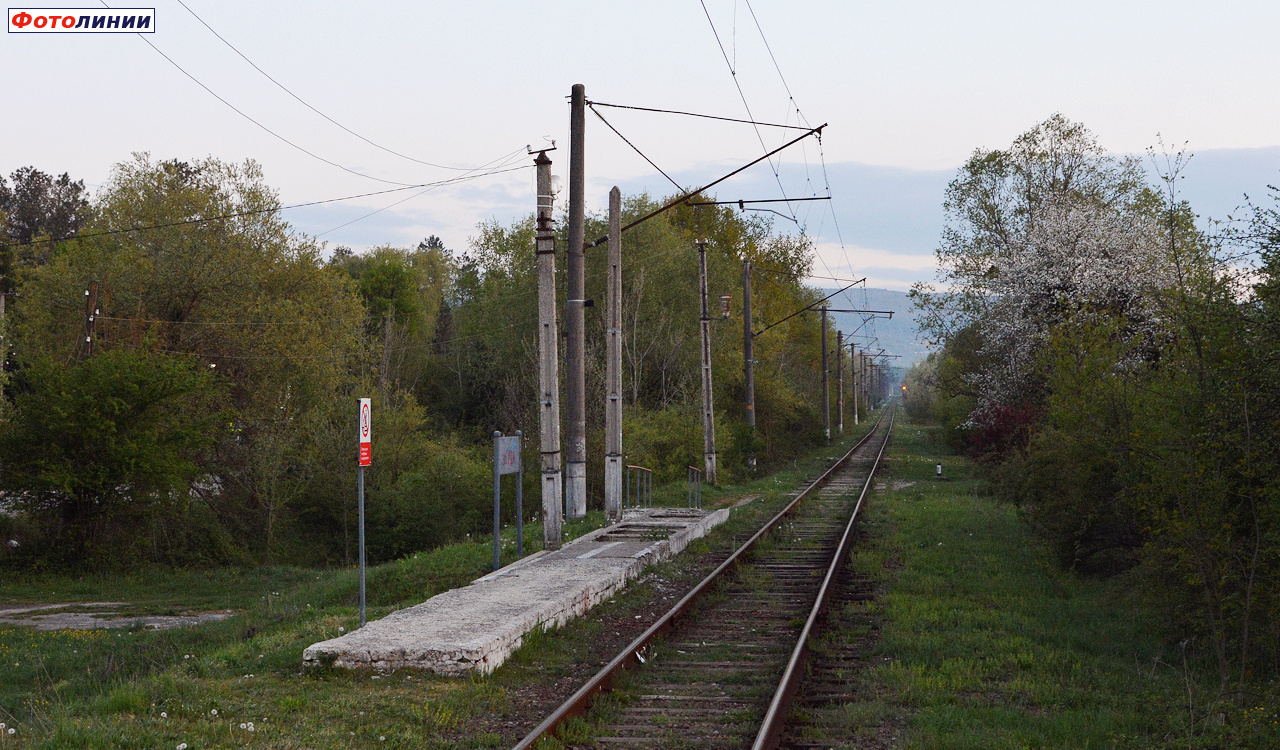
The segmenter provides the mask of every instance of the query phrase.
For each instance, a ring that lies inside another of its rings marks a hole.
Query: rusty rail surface
[[[821,616],[825,613],[835,582],[845,563],[858,515],[892,434],[894,414],[891,414],[886,435],[857,500],[826,573],[815,602],[806,621],[764,718],[751,750],[775,750],[780,746],[793,699],[805,670],[809,653],[809,641]]]
[[[762,539],[789,518],[811,494],[824,485],[862,448],[878,434],[886,416],[886,412],[881,414],[875,426],[821,475],[803,490],[644,632],[634,640],[515,746],[513,750],[525,750],[532,747],[543,737],[552,736],[556,729],[571,717],[585,714],[593,698],[611,689],[619,672],[646,663],[645,653],[657,639],[671,632],[695,603],[712,590],[716,583],[724,579]],[[888,441],[894,419],[890,418],[880,450],[867,476],[854,510],[847,523],[810,613],[809,617],[784,671],[783,678],[767,712],[757,740],[757,747],[775,747],[799,675],[803,673],[803,663],[807,652],[806,643],[817,617],[824,609],[839,564],[847,553],[854,523]],[[759,744],[761,736],[768,742],[771,737],[774,744]]]

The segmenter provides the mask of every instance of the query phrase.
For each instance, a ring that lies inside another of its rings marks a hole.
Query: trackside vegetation
[[[856,682],[861,700],[846,707],[852,746],[992,750],[1022,748],[1272,748],[1280,746],[1275,683],[1257,685],[1244,702],[1220,692],[1215,658],[1186,640],[1146,590],[1145,578],[1133,572],[1099,580],[1059,568],[1048,547],[1020,517],[1018,508],[992,494],[981,465],[949,450],[943,428],[934,421],[899,420],[881,490],[874,496],[861,526],[869,537],[854,553],[853,568],[878,583],[879,596],[853,613],[878,637]],[[944,463],[944,479],[935,477],[935,463]]]
[[[362,253],[325,245],[295,231],[281,216],[279,199],[256,164],[137,156],[116,166],[109,180],[91,197],[78,182],[24,167],[0,183],[0,289],[4,292],[0,422],[0,566],[28,571],[265,565],[346,566],[355,559],[354,405],[358,396],[374,399],[375,458],[367,477],[370,559],[388,561],[484,532],[490,522],[492,432],[537,434],[536,275],[532,218],[479,225],[465,248],[449,249],[434,235],[411,247],[381,246]],[[757,431],[744,428],[740,274],[746,258],[768,269],[768,282],[754,285],[756,320],[776,321],[822,296],[803,284],[814,256],[809,240],[725,207],[682,207],[641,225],[624,239],[623,299],[626,460],[655,470],[659,484],[679,479],[701,453],[696,238],[707,238],[710,294],[733,294],[731,317],[712,326],[718,446],[726,481],[749,479],[747,456],[768,472],[820,444],[820,332],[814,315],[801,315],[761,336],[756,346]],[[602,507],[604,397],[588,404],[591,508]],[[603,394],[603,305],[596,305],[587,323],[587,393]],[[587,295],[604,300],[605,258],[602,250],[588,255]],[[624,201],[624,222],[649,212],[659,201],[639,194]],[[525,451],[526,497],[537,498],[537,451]],[[591,217],[588,232],[603,233],[602,217]]]
[[[625,591],[559,630],[532,633],[508,662],[488,677],[448,678],[414,670],[383,673],[301,666],[301,653],[308,645],[353,629],[358,622],[356,571],[275,566],[189,570],[154,568],[132,575],[11,572],[0,575],[0,601],[32,601],[52,595],[69,602],[128,601],[123,618],[217,608],[239,610],[231,619],[161,632],[131,625],[120,629],[45,631],[0,623],[0,721],[17,730],[0,747],[48,750],[74,748],[188,748],[295,747],[481,748],[511,746],[674,601],[673,597],[705,575],[736,542],[785,504],[801,481],[818,473],[861,435],[850,430],[843,440],[800,457],[779,471],[741,485],[706,489],[707,506],[736,505],[728,520],[675,559],[652,567]],[[488,540],[450,544],[371,567],[367,576],[371,619],[471,581],[491,569]],[[603,513],[593,511],[584,519],[565,524],[566,537],[571,539],[603,524]],[[504,561],[514,560],[514,540],[509,531],[503,539]],[[662,488],[673,502],[683,500],[683,486]],[[540,546],[540,529],[533,525],[528,541],[534,551]]]
[[[1084,126],[1056,115],[1018,138],[1007,150],[975,152],[947,192],[948,226],[937,254],[945,290],[921,285],[912,292],[925,317],[921,330],[943,348],[907,375],[907,409],[916,419],[938,419],[947,443],[970,458],[991,492],[1015,510],[1046,559],[1082,581],[1120,580],[1155,613],[1181,650],[1169,669],[1211,671],[1215,688],[1201,706],[1229,704],[1240,712],[1275,693],[1280,663],[1280,193],[1247,205],[1242,219],[1205,230],[1177,190],[1187,153],[1150,153],[1160,177],[1153,181],[1138,159],[1108,155]],[[1217,713],[1197,714],[1188,735],[1207,730]]]

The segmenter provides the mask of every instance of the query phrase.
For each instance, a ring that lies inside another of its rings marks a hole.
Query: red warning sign
[[[371,466],[371,400],[367,398],[360,398],[359,403],[359,466]]]

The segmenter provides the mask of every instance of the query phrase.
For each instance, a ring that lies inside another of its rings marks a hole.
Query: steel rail
[[[754,547],[758,541],[779,525],[812,491],[821,486],[876,434],[885,415],[882,411],[874,426],[839,459],[799,494],[655,622],[616,656],[517,744],[511,750],[528,750],[542,737],[550,735],[567,719],[585,714],[593,697],[611,689],[615,673],[637,664],[645,664],[643,652],[658,638],[671,631],[679,620],[695,601],[708,592],[721,576],[736,566],[744,555]]]
[[[825,613],[829,595],[835,587],[835,583],[846,563],[845,558],[848,553],[858,515],[892,434],[895,412],[890,418],[886,435],[865,482],[822,583],[817,597],[790,657],[754,742],[751,750],[776,750],[780,745],[788,714],[808,660],[808,647],[809,639],[820,617]]]

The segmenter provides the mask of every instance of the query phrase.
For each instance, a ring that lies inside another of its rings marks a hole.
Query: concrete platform
[[[464,587],[444,592],[421,604],[398,611],[344,636],[311,645],[303,653],[303,664],[386,670],[415,667],[449,675],[492,672],[520,646],[524,635],[540,628],[555,628],[611,596],[648,565],[679,553],[691,542],[728,518],[728,508],[708,513],[694,510],[657,508],[626,513],[621,522],[592,532],[553,552],[538,552],[481,578]]]

